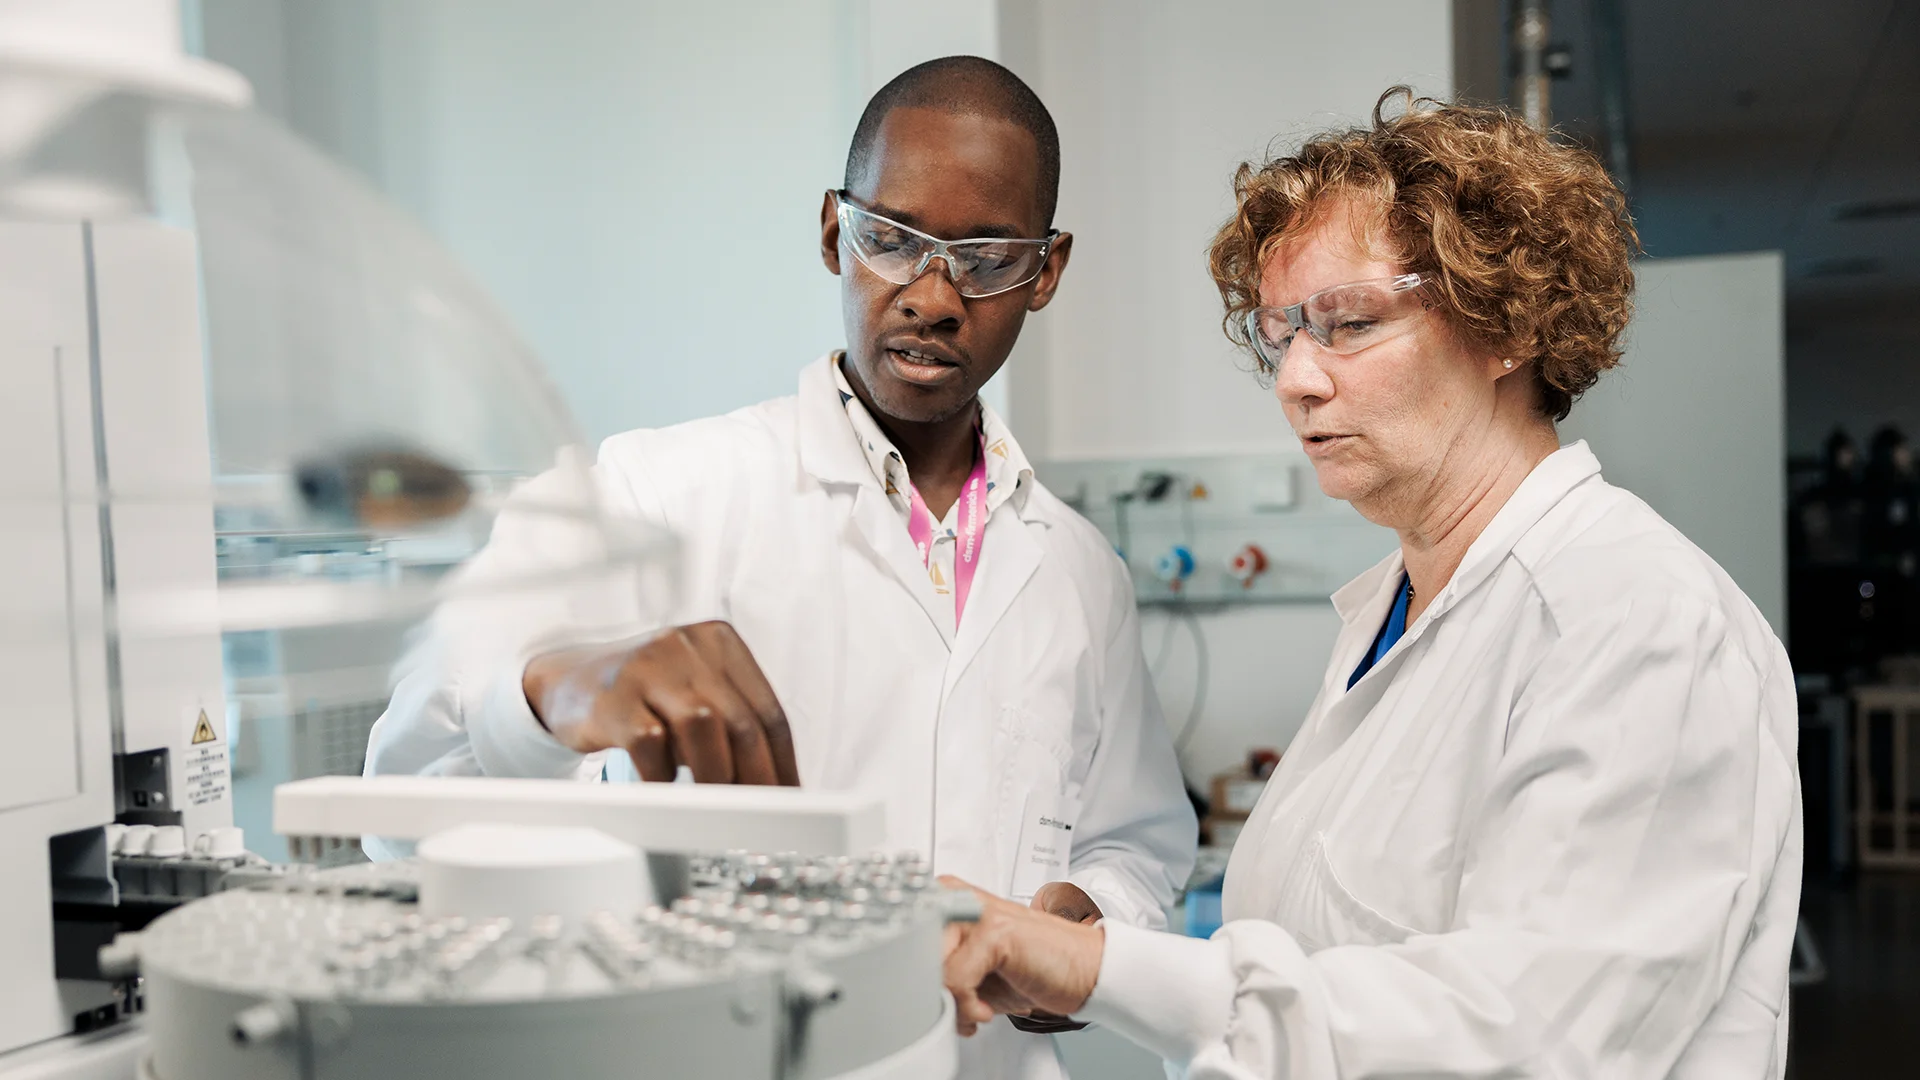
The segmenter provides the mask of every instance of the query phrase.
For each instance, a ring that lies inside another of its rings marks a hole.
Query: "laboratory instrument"
[[[121,933],[99,953],[104,976],[140,983],[151,1047],[142,1061],[143,1078],[524,1077],[563,1063],[572,1077],[912,1078],[950,1076],[957,1060],[953,1018],[939,975],[945,921],[978,915],[971,897],[938,887],[923,857],[872,852],[885,833],[880,801],[854,794],[686,785],[591,785],[568,781],[328,777],[285,785],[276,793],[276,826],[310,859],[376,828],[391,839],[421,839],[415,859],[325,868],[251,865],[235,869],[219,894],[177,908],[137,933]],[[789,849],[786,855],[693,852],[749,840]]]

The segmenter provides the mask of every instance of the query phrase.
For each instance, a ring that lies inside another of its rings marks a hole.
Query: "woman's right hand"
[[[1037,1012],[1069,1016],[1084,1006],[1097,981],[1104,945],[1104,931],[1096,925],[1080,924],[988,894],[954,877],[940,879],[950,887],[973,889],[983,907],[979,921],[948,926],[945,982],[956,1001],[958,1031],[969,1036],[996,1014],[1023,1015]]]
[[[746,644],[728,623],[716,621],[669,629],[635,644],[573,648],[539,655],[523,669],[522,690],[537,719],[560,743],[581,754],[615,749],[627,752],[644,781],[671,781],[680,765],[688,766],[697,782],[798,786],[799,780],[790,728],[779,702]]]

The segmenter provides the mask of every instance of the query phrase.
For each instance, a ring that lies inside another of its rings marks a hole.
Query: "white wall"
[[[1179,5],[1140,0],[1050,0],[1040,6],[1040,90],[1060,125],[1066,162],[1058,226],[1076,231],[1075,263],[1046,326],[1053,355],[1047,373],[1048,451],[1062,457],[1275,449],[1293,445],[1275,405],[1242,373],[1245,363],[1220,333],[1220,299],[1206,272],[1205,245],[1232,208],[1230,177],[1238,163],[1287,149],[1315,130],[1362,121],[1386,86],[1404,81],[1427,93],[1446,94],[1450,85],[1450,5],[1426,0],[1333,4],[1295,0],[1221,0]],[[1331,42],[1364,42],[1364,47],[1325,47]]]
[[[1063,144],[1063,182],[1056,226],[1076,233],[1075,254],[1054,306],[1033,320],[1012,372],[1013,414],[1030,456],[1069,458],[1289,450],[1295,447],[1276,401],[1257,385],[1220,331],[1220,301],[1204,264],[1207,243],[1232,206],[1230,178],[1238,163],[1289,149],[1313,130],[1363,121],[1385,87],[1406,81],[1425,94],[1446,95],[1451,86],[1450,3],[1417,0],[1340,4],[1290,0],[1215,0],[1177,5],[1141,0],[1045,0],[1018,12],[1037,25],[1037,72],[1026,71],[1013,51],[1008,63],[1033,82],[1057,120]],[[1249,746],[1285,746],[1310,705],[1339,625],[1329,604],[1248,607],[1200,617],[1210,652],[1211,679],[1204,717],[1187,755],[1188,774],[1197,781],[1240,759]],[[1181,637],[1157,680],[1176,730],[1191,703],[1196,665],[1191,641]],[[1147,655],[1156,656],[1164,613],[1145,614]]]
[[[798,368],[842,340],[837,284],[816,255],[822,192],[839,184],[848,139],[868,89],[866,5],[855,0],[797,0],[788,3],[493,0],[203,0],[200,23],[207,54],[254,78],[262,105],[353,167],[428,225],[496,297],[543,357],[589,437],[711,413],[792,391]]]
[[[1722,565],[1781,636],[1785,636],[1783,262],[1777,251],[1738,255],[1643,261],[1636,266],[1635,318],[1628,332],[1624,362],[1578,402],[1561,430],[1563,442],[1588,439],[1609,481],[1633,491]]]

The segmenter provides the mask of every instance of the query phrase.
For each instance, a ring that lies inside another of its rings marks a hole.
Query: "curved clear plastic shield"
[[[0,485],[13,579],[67,583],[12,592],[0,614],[22,680],[47,683],[37,708],[86,712],[91,673],[101,675],[119,749],[132,752],[207,711],[219,744],[230,745],[237,815],[261,841],[270,784],[302,776],[360,770],[370,727],[423,618],[577,633],[629,618],[634,605],[671,606],[667,539],[602,515],[587,451],[532,351],[431,237],[345,171],[259,113],[75,86],[35,119],[31,137],[0,129],[0,321],[6,323],[12,426],[0,440],[13,477]],[[498,526],[518,548],[514,559],[474,559]],[[259,776],[255,807],[247,806],[249,769]]]

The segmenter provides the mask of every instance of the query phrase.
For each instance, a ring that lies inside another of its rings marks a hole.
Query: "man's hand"
[[[788,722],[778,700],[748,648],[729,624],[716,621],[667,630],[637,645],[601,646],[563,650],[534,657],[523,672],[522,689],[537,719],[564,745],[581,754],[613,749],[627,751],[643,780],[672,781],[678,765],[689,766],[697,782],[798,786],[799,780]]]
[[[1063,880],[1043,884],[1033,898],[1030,905],[1033,909],[1057,916],[1076,923],[1091,924],[1099,921],[1104,916],[1097,904],[1079,887]]]
[[[954,923],[947,928],[946,985],[957,1001],[957,1026],[962,1035],[970,1035],[995,1015],[1043,1013],[1066,1017],[1084,1005],[1097,981],[1104,945],[1104,931],[1093,925],[1073,922],[1030,907],[1024,907],[974,889],[982,904],[981,920],[972,924]],[[952,887],[972,888],[959,880],[946,876],[942,881]]]

